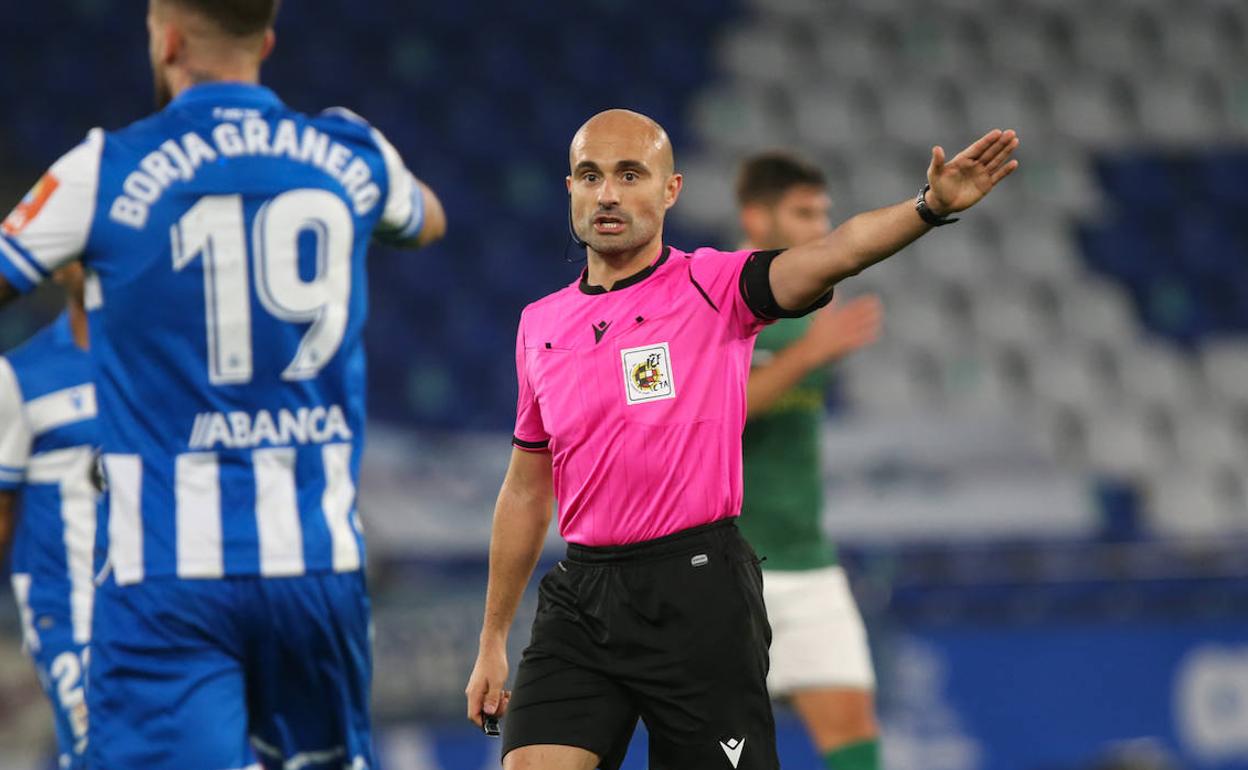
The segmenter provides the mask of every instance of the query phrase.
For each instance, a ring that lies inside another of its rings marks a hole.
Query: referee
[[[662,243],[662,222],[683,187],[666,133],[652,119],[625,110],[610,110],[592,117],[572,138],[568,184],[573,232],[586,246],[587,266],[577,282],[526,307],[520,319],[516,349],[519,392],[513,453],[495,511],[485,616],[477,661],[466,689],[468,717],[480,725],[483,715],[504,716],[504,770],[613,770],[619,766],[639,717],[648,725],[652,770],[770,769],[778,767],[767,680],[769,635],[757,557],[734,526],[742,504],[741,441],[752,347],[758,331],[777,318],[802,315],[828,302],[836,282],[880,261],[978,201],[1017,166],[1015,132],[993,130],[948,161],[936,146],[919,198],[859,215],[812,243],[784,251],[682,252]],[[555,499],[559,500],[559,530],[568,544],[567,556],[542,579],[531,641],[520,662],[513,697],[503,689],[507,678],[506,636],[541,549]]]

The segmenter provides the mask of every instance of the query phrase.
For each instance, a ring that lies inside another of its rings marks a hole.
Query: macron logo
[[[745,738],[735,738],[719,742],[721,747],[727,756],[734,769],[738,767],[741,755],[745,742]]]

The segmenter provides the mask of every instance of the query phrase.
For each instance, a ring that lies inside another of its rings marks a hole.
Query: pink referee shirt
[[[520,319],[516,351],[519,392],[514,444],[521,449],[552,452],[554,492],[559,503],[559,531],[566,541],[589,546],[620,545],[648,540],[739,514],[742,501],[742,433],[746,412],[746,386],[755,336],[766,322],[758,319],[745,302],[739,287],[739,276],[752,251],[724,252],[706,248],[687,254],[668,247],[653,265],[607,290],[587,284],[585,278],[526,307]]]

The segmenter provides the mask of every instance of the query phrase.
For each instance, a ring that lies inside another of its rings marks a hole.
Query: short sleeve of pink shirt
[[[704,294],[705,298],[725,313],[727,321],[739,336],[746,337],[757,334],[769,321],[760,319],[746,303],[741,287],[741,273],[747,263],[758,254],[753,251],[722,252],[711,248],[701,248],[691,253],[688,262],[691,278],[695,286]]]
[[[525,343],[525,326],[523,315],[518,328],[515,353],[518,387],[517,413],[512,445],[527,451],[545,451],[549,445],[550,437],[545,429],[538,401],[527,371]]]

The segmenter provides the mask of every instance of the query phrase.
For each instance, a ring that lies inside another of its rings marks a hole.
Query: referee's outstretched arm
[[[486,606],[478,657],[466,689],[468,718],[481,727],[483,714],[499,717],[505,712],[509,695],[504,688],[508,674],[506,642],[520,600],[541,553],[553,510],[552,464],[550,451],[529,451],[515,448],[496,505],[491,538]]]
[[[770,282],[775,301],[783,310],[796,310],[809,307],[838,282],[890,256],[927,232],[948,215],[970,208],[990,192],[994,186],[1018,167],[1018,161],[1010,158],[1020,142],[1014,130],[989,132],[947,162],[942,147],[934,147],[927,175],[929,187],[921,199],[926,205],[926,212],[920,210],[919,200],[912,200],[860,214],[846,221],[826,236],[809,244],[793,248],[778,256],[771,265]]]

